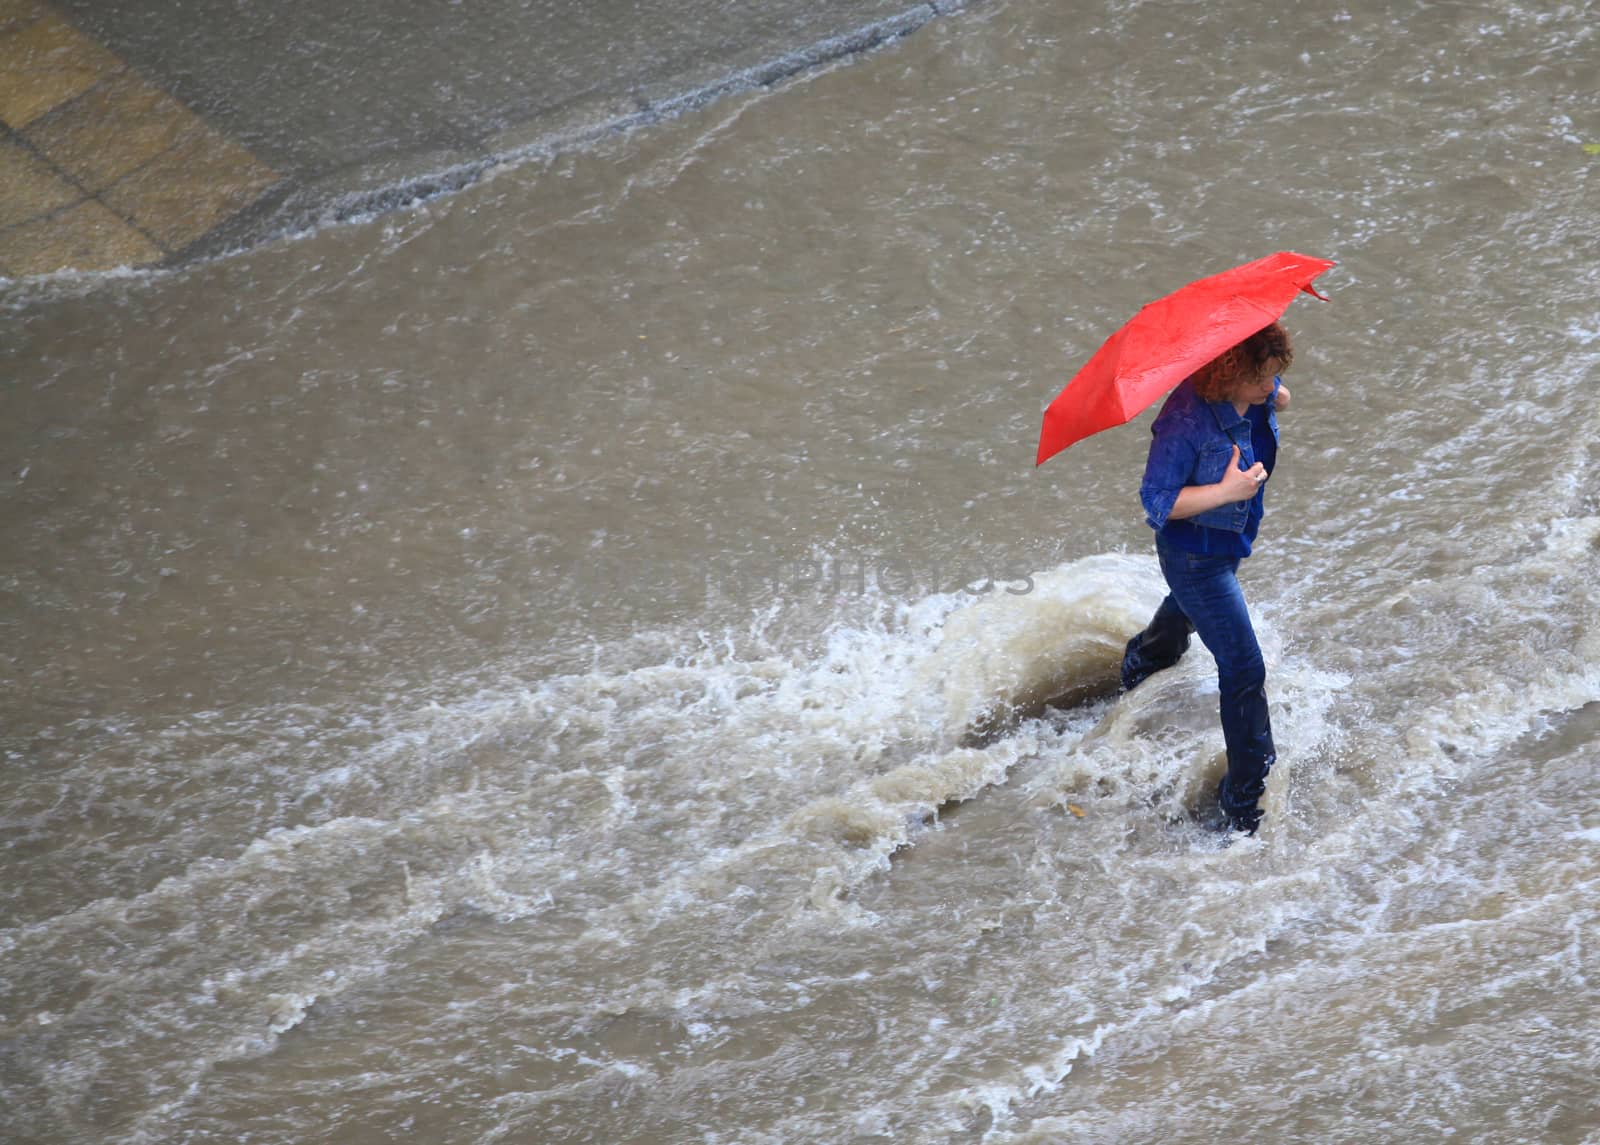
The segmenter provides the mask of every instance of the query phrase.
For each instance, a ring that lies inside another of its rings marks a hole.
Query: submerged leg
[[[1170,593],[1163,601],[1147,627],[1127,643],[1121,669],[1122,690],[1129,691],[1151,675],[1176,663],[1187,649],[1194,626]]]
[[[1237,559],[1163,553],[1163,569],[1185,613],[1191,618],[1199,635],[1217,659],[1220,715],[1227,751],[1229,769],[1219,788],[1219,804],[1232,827],[1254,833],[1262,815],[1257,805],[1265,789],[1266,778],[1276,759],[1266,693],[1264,663],[1237,578]]]
[[[1264,682],[1264,669],[1252,670],[1247,666],[1236,666],[1226,675],[1219,673],[1221,719],[1228,748],[1229,770],[1219,786],[1219,804],[1234,828],[1254,834],[1263,815],[1257,804],[1265,789],[1265,781],[1276,759]]]

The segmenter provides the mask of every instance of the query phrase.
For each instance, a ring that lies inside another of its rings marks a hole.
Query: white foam
[[[982,723],[1003,723],[1009,716],[1055,699],[1073,703],[1116,688],[1124,643],[1152,616],[1166,592],[1152,558],[1107,554],[1086,558],[1033,576],[1033,591],[1022,595],[998,594],[981,599],[945,619],[937,647],[920,667],[920,679],[944,695],[946,729],[966,729]]]
[[[1600,604],[1600,576],[1596,576],[1596,552],[1600,550],[1600,518],[1561,518],[1527,527],[1530,548],[1506,564],[1484,564],[1467,576],[1414,584],[1405,594],[1423,608],[1473,613],[1481,641],[1491,642],[1517,661],[1513,664],[1456,664],[1451,694],[1430,708],[1414,711],[1405,742],[1415,759],[1427,762],[1441,774],[1455,774],[1463,764],[1455,758],[1465,751],[1477,757],[1501,749],[1530,731],[1547,713],[1574,711],[1600,698]],[[1563,639],[1535,652],[1521,634],[1555,627],[1564,633]]]

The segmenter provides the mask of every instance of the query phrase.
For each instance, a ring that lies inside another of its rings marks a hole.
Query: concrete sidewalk
[[[320,0],[279,0],[271,5],[208,0],[151,8],[86,0],[0,0],[0,275],[181,262],[314,224],[392,207],[465,185],[496,163],[519,153],[576,146],[609,131],[651,121],[732,90],[767,84],[910,32],[964,0],[761,0],[568,0],[364,0],[332,6]]]

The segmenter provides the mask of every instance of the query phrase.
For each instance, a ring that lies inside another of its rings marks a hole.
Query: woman
[[[1191,632],[1197,631],[1218,664],[1221,718],[1229,768],[1219,787],[1219,804],[1228,827],[1254,834],[1262,814],[1257,805],[1275,757],[1266,695],[1264,664],[1237,578],[1240,561],[1250,555],[1263,512],[1264,486],[1275,466],[1278,440],[1276,413],[1288,408],[1291,395],[1278,376],[1293,363],[1290,335],[1275,322],[1210,361],[1173,391],[1153,425],[1153,440],[1140,493],[1169,592],[1147,628],[1128,642],[1121,671],[1123,688],[1131,690],[1151,674],[1175,663],[1187,648]]]

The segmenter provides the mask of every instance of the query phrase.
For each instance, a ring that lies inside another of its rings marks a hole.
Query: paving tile
[[[12,139],[0,137],[0,228],[11,227],[52,211],[59,210],[85,199],[85,192],[75,186],[25,146]]]
[[[54,15],[48,13],[41,18],[0,33],[0,120],[18,130],[48,111],[77,96],[124,66],[120,59]]]
[[[161,259],[163,252],[153,243],[97,201],[90,200],[57,215],[0,231],[0,271],[11,277],[44,274],[60,270],[101,271],[118,267],[147,265]]]
[[[179,251],[249,205],[280,179],[278,175],[243,148],[208,127],[202,129],[103,191],[101,198],[115,210],[133,221],[169,251]]]
[[[74,100],[37,119],[21,132],[44,156],[92,192],[98,192],[131,171],[204,129],[203,123],[193,112],[131,71],[124,71],[103,81]]]

